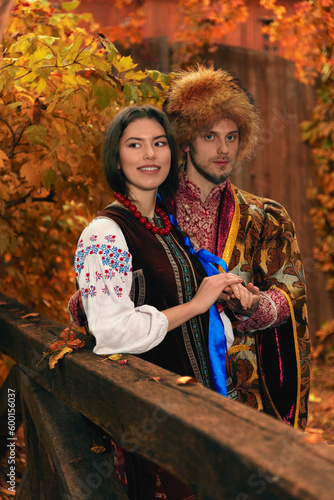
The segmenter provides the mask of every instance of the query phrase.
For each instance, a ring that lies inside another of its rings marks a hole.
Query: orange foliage
[[[297,2],[294,4],[295,12],[291,16],[286,15],[286,10],[284,6],[277,4],[277,0],[260,0],[261,5],[268,9],[272,10],[276,18],[270,25],[263,28],[263,31],[268,34],[272,42],[279,41],[284,51],[284,56],[294,61],[296,65],[296,76],[304,83],[314,83],[319,74],[328,69],[333,66],[334,60],[333,44],[334,38],[334,5],[332,0],[313,0]]]
[[[199,61],[199,57],[203,50],[203,48],[207,48],[209,54],[215,52],[216,49],[215,44],[226,34],[233,31],[239,23],[245,22],[248,17],[248,9],[244,0],[231,0],[228,2],[218,2],[214,0],[179,0],[177,8],[177,27],[172,41],[176,42],[176,49],[173,55],[174,62],[178,64],[189,64],[196,56],[196,61]]]
[[[327,322],[317,331],[317,335],[319,342],[315,348],[313,352],[313,358],[318,359],[323,362],[325,361],[333,364],[334,356],[334,319]]]
[[[100,164],[100,152],[105,130],[115,113],[123,106],[144,101],[155,105],[169,86],[170,78],[156,71],[138,71],[131,57],[122,57],[108,39],[98,35],[99,29],[89,14],[76,15],[71,12],[76,2],[66,2],[61,5],[66,11],[55,7],[46,0],[36,0],[32,3],[19,1],[14,5],[7,29],[0,43],[0,291],[54,319],[68,322],[68,315],[66,309],[68,299],[75,290],[73,263],[74,248],[81,230],[93,216],[109,202],[111,195],[104,186]]]

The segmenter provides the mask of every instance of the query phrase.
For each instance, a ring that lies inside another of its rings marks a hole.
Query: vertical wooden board
[[[285,201],[283,196],[281,186],[283,179],[282,172],[285,161],[285,148],[282,139],[282,134],[284,127],[281,123],[277,125],[277,117],[282,111],[282,100],[283,102],[282,90],[284,83],[281,70],[282,64],[282,60],[267,53],[265,64],[265,76],[264,80],[266,83],[265,95],[266,121],[262,129],[261,138],[261,144],[264,149],[266,158],[268,164],[262,174],[266,180],[265,185],[265,191],[259,194],[263,196],[271,198],[283,204]]]
[[[285,188],[289,195],[289,199],[286,205],[287,210],[294,221],[296,226],[299,228],[300,203],[302,198],[306,198],[306,186],[304,186],[304,179],[300,177],[301,149],[303,146],[301,142],[300,123],[303,119],[297,106],[298,96],[303,100],[303,89],[294,76],[294,63],[286,62],[285,72],[286,74],[285,97],[286,107],[286,139],[288,146],[288,158],[287,167],[284,171],[286,176]]]
[[[165,36],[172,40],[176,25],[177,5],[177,0],[146,0],[144,5],[146,16],[146,20],[144,26],[144,37],[156,37]]]
[[[254,99],[259,111],[261,120],[261,128],[266,126],[268,122],[266,91],[267,82],[265,76],[266,58],[266,54],[262,54],[254,51],[249,51],[248,65],[247,70],[247,86]],[[264,144],[262,144],[262,135],[261,133],[259,147],[254,157],[245,168],[249,171],[249,178],[247,179],[250,185],[246,189],[253,193],[260,195],[265,191],[266,172],[269,167],[268,155]]]
[[[269,117],[267,112],[268,108],[266,95],[267,91],[266,66],[267,54],[231,47],[220,47],[215,62],[215,67],[221,67],[230,71],[237,76],[248,89],[252,95],[259,110],[261,117],[263,130],[268,127]],[[261,134],[260,145],[255,157],[252,161],[237,165],[235,170],[231,177],[232,182],[242,189],[252,192],[260,196],[264,196],[268,192],[268,181],[270,164],[268,150],[266,147],[265,135]]]
[[[260,113],[261,123],[261,128],[259,144],[256,154],[253,161],[254,167],[254,172],[251,192],[259,196],[270,196],[270,171],[272,162],[271,159],[271,150],[268,145],[272,139],[269,126],[270,118],[270,101],[268,97],[268,72],[267,68],[268,60],[268,54],[253,51],[249,61],[248,72],[252,76],[254,92],[253,96]]]
[[[147,40],[149,50],[150,60],[149,69],[155,69],[163,73],[169,73],[170,69],[170,57],[169,42],[167,37],[163,36],[158,36]]]

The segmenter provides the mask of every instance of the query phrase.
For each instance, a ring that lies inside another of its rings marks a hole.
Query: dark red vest
[[[179,231],[174,226],[169,236],[159,237],[148,230],[128,211],[121,207],[109,206],[97,215],[107,217],[116,222],[122,231],[132,257],[132,265],[133,281],[131,297],[136,307],[145,304],[154,306],[161,311],[188,301],[194,296],[205,273],[202,267],[196,258],[189,255],[180,237]],[[189,375],[194,376],[206,386],[211,387],[212,381],[209,367],[208,346],[208,313],[194,318],[172,331],[168,332],[164,340],[157,346],[151,350],[140,355],[141,358],[181,375]]]

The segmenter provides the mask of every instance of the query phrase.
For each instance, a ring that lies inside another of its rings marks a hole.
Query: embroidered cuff
[[[288,302],[284,294],[279,289],[270,289],[265,292],[261,292],[261,294],[258,308],[251,317],[243,321],[244,317],[245,316],[237,315],[235,316],[241,321],[236,328],[243,333],[249,333],[260,330],[279,325],[285,322],[290,317],[290,311]]]

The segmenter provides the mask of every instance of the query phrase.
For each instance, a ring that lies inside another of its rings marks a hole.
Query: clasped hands
[[[251,283],[245,286],[241,277],[231,273],[219,273],[204,278],[199,287],[194,298],[190,301],[195,305],[196,314],[201,314],[205,312],[216,302],[220,303],[232,310],[233,312],[248,316],[254,313],[258,307],[260,296],[260,289]]]
[[[242,315],[249,316],[254,313],[257,309],[259,304],[260,296],[260,292],[259,288],[252,283],[248,283],[246,287],[243,283],[234,283],[226,287],[223,292],[220,296],[217,302],[227,307],[234,312]]]

